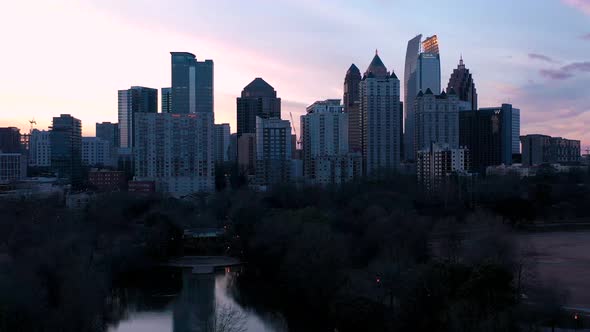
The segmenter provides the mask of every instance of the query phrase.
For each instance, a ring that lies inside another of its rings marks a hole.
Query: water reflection
[[[182,291],[161,311],[130,311],[125,320],[121,321],[118,326],[109,328],[109,332],[218,332],[287,332],[286,324],[280,315],[271,313],[263,314],[256,312],[251,308],[244,308],[235,301],[232,295],[234,284],[239,272],[227,270],[215,273],[194,274],[190,269],[182,271]],[[145,307],[139,304],[136,308]],[[222,324],[226,328],[220,328]],[[226,327],[231,324],[231,328]]]

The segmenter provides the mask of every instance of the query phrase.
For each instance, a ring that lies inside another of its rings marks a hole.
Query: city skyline
[[[468,1],[455,1],[423,7],[409,15],[417,5],[382,1],[354,2],[336,7],[336,1],[324,1],[318,5],[309,1],[283,1],[270,16],[270,24],[280,24],[279,29],[268,29],[268,23],[256,23],[241,31],[240,12],[261,16],[253,9],[268,2],[260,0],[251,5],[222,1],[214,3],[177,1],[177,6],[167,6],[165,16],[157,2],[82,1],[75,4],[60,0],[53,2],[11,3],[1,16],[0,27],[7,31],[15,31],[6,42],[19,51],[0,54],[4,76],[0,88],[1,127],[15,125],[27,133],[32,117],[38,122],[37,129],[45,129],[56,114],[69,114],[82,120],[84,137],[94,135],[95,122],[117,121],[116,91],[137,85],[158,89],[170,86],[169,52],[179,50],[194,53],[198,59],[213,59],[216,65],[215,108],[216,123],[229,123],[235,133],[235,101],[243,87],[258,76],[270,82],[283,99],[282,119],[291,112],[297,120],[315,100],[343,97],[342,82],[345,71],[353,62],[360,68],[366,68],[370,61],[370,52],[376,48],[391,70],[403,77],[406,42],[417,34],[438,35],[441,45],[442,86],[445,86],[462,53],[477,84],[480,108],[510,103],[522,110],[522,134],[543,134],[582,140],[583,147],[590,146],[590,135],[583,124],[590,123],[590,99],[581,87],[590,84],[590,66],[584,50],[589,48],[587,21],[590,17],[590,2],[569,0],[523,1],[506,7],[501,4],[473,4]],[[35,76],[25,78],[20,69],[24,63],[40,63]],[[42,31],[26,27],[30,19],[46,26]],[[523,15],[531,7],[535,6],[536,14],[523,21]],[[214,19],[198,11],[224,13]],[[373,36],[367,32],[381,28],[384,32]],[[69,71],[67,65],[76,68],[89,63],[94,65]],[[565,24],[547,24],[548,20],[569,23]],[[290,16],[281,15],[280,10],[290,10]],[[132,43],[125,43],[133,35],[137,36]],[[480,24],[484,14],[487,24]]]

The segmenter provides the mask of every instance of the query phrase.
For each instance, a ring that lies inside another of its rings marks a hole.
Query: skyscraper
[[[172,88],[161,88],[161,112],[164,113],[172,113]]]
[[[33,167],[51,167],[51,152],[50,135],[50,131],[41,131],[34,129],[31,134],[30,142],[29,147],[29,165]]]
[[[502,163],[506,165],[512,165],[513,155],[520,153],[520,109],[515,108],[510,104],[502,104],[500,107],[480,108],[480,111],[490,111],[503,114],[502,119],[502,124],[503,128],[502,135]]]
[[[362,148],[361,132],[362,130],[362,120],[360,112],[360,100],[359,87],[361,80],[361,75],[360,71],[356,65],[352,64],[346,74],[344,84],[344,94],[343,98],[344,106],[343,111],[348,114],[348,142],[350,151],[355,152],[361,152]]]
[[[263,119],[274,118],[281,119],[281,99],[277,97],[277,93],[274,88],[261,78],[256,78],[242,90],[241,97],[237,98],[237,130],[238,138],[245,133],[256,133],[256,116]]]
[[[256,179],[258,184],[266,186],[289,182],[291,173],[291,159],[292,155],[291,132],[291,123],[287,120],[282,120],[278,118],[266,118],[256,117]]]
[[[397,169],[399,165],[401,144],[400,139],[401,123],[400,82],[394,72],[390,74],[377,53],[366,71],[360,84],[360,111],[362,115],[362,140],[363,170],[366,175],[374,175],[378,172]]]
[[[187,52],[171,52],[172,81],[171,104],[171,113],[183,114],[207,112],[212,113],[214,106],[214,85],[213,74],[214,66],[212,60],[207,60],[200,62],[196,60],[195,55]]]
[[[101,123],[96,123],[96,137],[109,142],[115,150],[119,147],[119,128],[118,123],[103,122]]]
[[[114,158],[115,154],[113,152],[114,148],[115,149],[109,141],[102,139],[98,137],[82,137],[82,163],[87,166],[102,167],[112,167],[116,166],[116,159]]]
[[[458,67],[454,70],[451,76],[447,87],[447,91],[454,89],[458,96],[460,101],[466,103],[466,109],[471,110],[478,110],[478,98],[476,90],[474,81],[472,75],[465,65],[462,57],[461,56]]]
[[[135,165],[135,179],[141,181],[155,181],[159,190],[177,196],[181,196],[199,192],[209,192],[214,190],[214,152],[213,113],[202,112],[194,114],[142,113],[137,114],[136,122],[134,155]]]
[[[220,163],[228,162],[230,159],[229,149],[230,145],[230,124],[226,123],[222,124],[215,124],[215,162]]]
[[[434,95],[430,89],[427,89],[425,93],[419,92],[415,100],[415,115],[416,119],[415,126],[415,146],[416,152],[430,148],[432,143],[447,144],[451,150],[459,148],[459,99],[452,88],[447,95],[444,91],[439,95]]]
[[[22,151],[20,142],[21,138],[20,130],[15,127],[5,127],[0,129],[0,151],[6,153],[21,153]]]
[[[81,184],[82,138],[82,130],[81,121],[68,114],[63,114],[58,117],[54,117],[50,133],[51,155],[51,167],[58,177],[67,179],[75,186]]]
[[[441,93],[441,76],[440,57],[438,39],[436,35],[427,38],[421,43],[422,35],[418,35],[409,41],[406,54],[405,71],[404,77],[405,83],[404,103],[405,113],[404,152],[406,160],[414,160],[416,148],[414,143],[415,137],[415,118],[414,101],[419,91],[425,92],[428,88],[435,94]]]
[[[118,91],[118,109],[119,145],[124,153],[130,153],[134,145],[134,115],[137,113],[157,113],[157,89],[137,86],[132,86],[130,89]]]

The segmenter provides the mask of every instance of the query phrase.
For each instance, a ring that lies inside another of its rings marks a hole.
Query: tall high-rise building
[[[58,117],[53,117],[52,127],[50,133],[51,155],[51,169],[56,173],[58,177],[67,179],[75,186],[81,184],[82,138],[82,128],[81,121],[68,114],[63,114]]]
[[[112,151],[115,149],[109,141],[102,139],[98,137],[82,137],[82,161],[83,165],[89,166],[100,167],[116,167],[116,160],[115,155]]]
[[[362,78],[360,71],[356,65],[352,64],[346,74],[344,82],[344,94],[343,98],[344,106],[344,112],[348,114],[348,118],[349,122],[348,127],[349,150],[353,152],[361,152],[362,148],[362,141],[361,137],[362,127],[362,118],[360,112],[360,94],[359,86]]]
[[[307,108],[307,114],[300,117],[301,133],[303,148],[303,172],[307,183],[323,185],[343,183],[351,180],[361,175],[362,161],[360,153],[349,153],[348,126],[349,113],[343,113],[343,107],[338,99],[318,101]]]
[[[161,113],[172,113],[172,88],[161,88]]]
[[[222,124],[215,124],[215,162],[222,163],[230,161],[230,150],[229,152],[230,144],[230,134],[231,136],[230,124],[226,123]]]
[[[454,149],[459,148],[459,99],[452,88],[447,95],[444,91],[439,95],[434,95],[430,89],[427,89],[425,93],[420,92],[415,99],[415,115],[416,119],[415,126],[415,152],[429,148],[432,143],[444,144],[448,144],[449,148]]]
[[[200,192],[210,192],[214,190],[214,134],[213,113],[203,112],[192,114],[146,113],[138,113],[136,119],[134,156],[135,164],[135,179],[141,181],[155,181],[159,191],[179,196]]]
[[[132,153],[132,149],[134,145],[134,122],[135,114],[140,113],[157,113],[157,95],[158,93],[157,89],[137,86],[132,86],[130,89],[118,91],[118,116],[119,138],[119,146],[122,150],[123,153]]]
[[[485,174],[486,168],[490,166],[507,165],[512,165],[512,157],[516,150],[515,144],[519,145],[519,140],[515,140],[515,134],[520,132],[519,120],[514,120],[520,116],[519,110],[512,108],[512,105],[505,104],[498,108],[483,108],[479,110],[465,111],[459,112],[459,145],[470,149],[472,164],[472,170]]]
[[[291,159],[292,155],[291,132],[291,123],[287,120],[282,120],[278,118],[266,118],[256,117],[256,182],[260,185],[266,186],[289,182],[291,177]]]
[[[545,135],[533,134],[520,137],[522,144],[522,164],[527,167],[536,166],[544,164],[566,163],[576,163],[581,161],[581,142],[578,140],[572,140],[559,137],[553,137]]]
[[[21,138],[20,129],[13,127],[5,127],[0,129],[0,151],[6,153],[22,153],[21,142]]]
[[[119,128],[118,123],[103,122],[101,123],[97,123],[95,128],[96,132],[96,137],[106,141],[110,143],[115,150],[119,148]]]
[[[213,77],[214,65],[212,60],[206,60],[201,62],[197,61],[195,55],[187,52],[171,52],[172,79],[171,106],[172,113],[183,114],[207,112],[213,113],[214,103],[214,81]]]
[[[466,103],[465,109],[472,110],[478,110],[478,98],[476,89],[474,81],[472,75],[465,65],[462,57],[461,56],[458,67],[454,70],[451,76],[447,87],[447,91],[454,89],[458,96],[460,101]]]
[[[31,167],[51,167],[51,150],[50,135],[50,131],[41,130],[34,129],[31,133],[29,148],[29,158],[28,162]]]
[[[402,127],[401,119],[400,82],[394,72],[389,73],[379,56],[375,54],[374,58],[366,71],[360,84],[360,109],[362,116],[362,140],[363,170],[366,175],[374,175],[379,172],[399,168],[401,147],[400,139]]]
[[[421,91],[424,93],[428,88],[436,94],[441,93],[441,75],[440,56],[438,40],[436,35],[427,38],[421,43],[422,35],[418,35],[409,41],[406,55],[404,79],[405,83],[404,92],[405,124],[404,139],[404,152],[406,160],[414,160],[416,149],[414,140],[416,136],[415,129],[415,105],[414,101],[417,95]]]
[[[277,93],[274,88],[261,78],[256,78],[243,89],[241,96],[237,98],[237,129],[238,139],[242,134],[249,133],[256,133],[256,116],[263,119],[276,118],[281,119],[281,99],[277,97]]]

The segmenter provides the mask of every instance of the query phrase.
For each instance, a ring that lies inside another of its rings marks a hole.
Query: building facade
[[[251,176],[255,175],[256,169],[256,134],[252,133],[245,133],[238,137],[237,138],[237,156],[238,164],[241,170],[246,174]]]
[[[365,73],[360,85],[360,109],[363,121],[362,134],[362,142],[363,170],[365,175],[369,176],[376,175],[380,172],[398,169],[400,163],[401,147],[400,139],[402,130],[400,100],[400,82],[394,72],[389,73],[377,53]]]
[[[277,93],[274,88],[261,78],[256,78],[243,89],[241,96],[237,98],[237,129],[238,139],[242,134],[249,133],[256,134],[257,116],[263,119],[276,118],[281,119],[281,99],[277,97]]]
[[[425,93],[420,92],[415,99],[415,145],[416,151],[428,149],[432,143],[447,144],[451,150],[459,148],[459,99],[452,89],[448,94],[444,92],[439,95],[434,95],[430,89],[427,89]]]
[[[154,181],[159,191],[178,196],[188,195],[198,192],[214,192],[214,136],[213,113],[202,112],[193,114],[155,113],[141,113],[137,114],[135,135],[136,145],[134,150],[135,168],[135,179],[139,181]]]
[[[93,169],[89,171],[88,177],[89,183],[97,189],[97,190],[106,192],[119,191],[125,191],[127,188],[127,179],[124,171],[119,171],[101,169]]]
[[[230,134],[231,136],[230,124],[226,123],[222,124],[215,124],[215,162],[220,163],[224,163],[230,161],[230,150],[229,152],[230,144]]]
[[[161,88],[161,113],[172,113],[172,88]]]
[[[113,167],[117,166],[116,155],[113,153],[114,149],[110,142],[97,137],[82,137],[82,164],[86,166],[97,167]]]
[[[31,132],[29,147],[29,166],[34,167],[51,167],[51,153],[50,132],[44,130],[42,131],[35,129]]]
[[[201,62],[197,61],[195,55],[187,52],[171,52],[172,81],[171,102],[171,113],[182,114],[203,113],[213,113],[214,105],[214,65],[212,60],[206,60]]]
[[[103,122],[101,123],[96,123],[96,137],[106,141],[110,143],[114,150],[118,149],[120,147],[119,138],[119,128],[118,123]]]
[[[416,156],[418,181],[422,184],[425,189],[430,190],[437,190],[443,186],[447,178],[453,174],[460,175],[466,175],[471,167],[470,160],[469,150],[464,148],[452,149],[447,143],[441,144],[434,143],[426,149],[419,150]]]
[[[64,178],[69,180],[73,186],[81,183],[82,143],[82,125],[80,120],[75,118],[68,114],[63,114],[58,117],[54,117],[50,133],[51,159],[51,170],[56,173],[58,178]]]
[[[527,167],[538,166],[544,164],[560,164],[577,163],[581,161],[581,142],[578,140],[571,140],[559,137],[554,137],[543,135],[534,134],[521,137],[522,147],[522,164]]]
[[[20,129],[13,127],[5,127],[0,129],[0,152],[9,153],[21,153],[23,149],[21,147],[21,138]]]
[[[8,153],[0,152],[0,183],[6,183],[18,181],[26,178],[27,174],[27,160],[25,155],[21,153]]]
[[[155,89],[137,86],[132,86],[130,89],[118,91],[118,116],[119,138],[119,147],[126,153],[132,153],[132,149],[134,145],[134,123],[135,114],[140,113],[157,113],[158,104],[157,100],[158,91]]]
[[[352,64],[346,74],[344,82],[343,111],[348,114],[348,144],[351,152],[362,152],[362,117],[360,111],[360,93],[359,86],[362,78],[360,71],[356,65]]]
[[[472,75],[465,65],[462,57],[461,56],[458,67],[452,73],[447,87],[447,91],[454,90],[459,98],[459,100],[465,102],[467,110],[478,110],[478,97],[474,81]]]
[[[502,162],[506,165],[512,165],[513,156],[520,153],[520,109],[515,108],[510,104],[503,104],[499,107],[480,108],[480,112],[482,111],[493,112],[502,114],[502,124],[504,129],[502,132]]]
[[[289,183],[291,176],[291,158],[292,154],[291,133],[291,125],[289,121],[276,118],[265,119],[257,116],[256,123],[256,184],[264,186],[270,186],[281,183]]]

